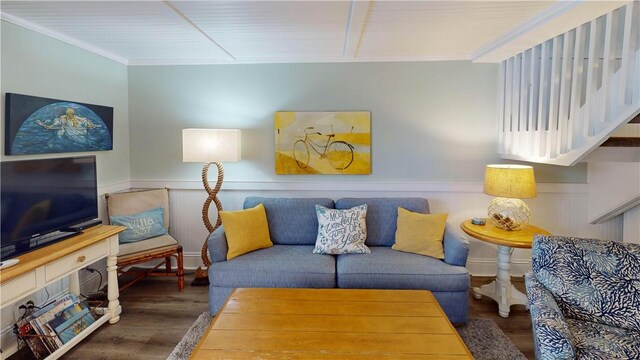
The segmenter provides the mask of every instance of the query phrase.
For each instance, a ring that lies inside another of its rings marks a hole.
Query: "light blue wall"
[[[99,185],[104,186],[130,180],[198,180],[201,165],[181,162],[181,129],[191,127],[214,128],[239,128],[243,130],[243,162],[225,165],[227,180],[255,180],[278,181],[285,180],[439,182],[482,182],[485,163],[503,162],[496,156],[496,93],[497,66],[492,64],[474,64],[462,61],[454,62],[299,64],[181,66],[126,66],[27,29],[2,21],[1,87],[3,109],[5,92],[13,92],[110,106],[114,107],[114,151],[94,153],[98,156]],[[372,112],[372,174],[367,176],[277,176],[274,172],[274,148],[273,113],[280,110],[308,111],[367,110]],[[579,165],[571,168],[535,165],[538,182],[586,182],[586,165]],[[0,142],[5,139],[0,125]],[[56,154],[46,156],[62,156],[74,154]]]
[[[176,66],[129,66],[129,99],[131,130],[131,173],[134,180],[198,180],[201,165],[181,162],[181,128],[238,128],[243,130],[242,163],[225,164],[225,180],[271,181],[296,180],[325,180],[427,182],[482,182],[485,164],[502,162],[497,155],[497,64],[474,64],[465,61],[445,62],[303,64]],[[276,176],[274,170],[274,146],[273,113],[280,110],[303,111],[368,110],[372,115],[372,174],[368,176]],[[569,168],[535,165],[538,182],[586,182],[586,165]]]
[[[4,120],[0,128],[1,160],[71,156],[85,154],[97,154],[98,172],[98,185],[102,187],[130,180],[130,172],[128,106],[128,86],[126,66],[52,38],[2,20],[1,25],[1,69],[0,78],[2,94],[2,116],[4,117],[5,93],[10,92],[114,107],[114,135],[113,150],[87,153],[71,153],[30,156],[4,156]]]

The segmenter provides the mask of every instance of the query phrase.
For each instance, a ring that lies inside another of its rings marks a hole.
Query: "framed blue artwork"
[[[16,155],[56,153],[72,152],[103,151],[113,149],[113,107],[103,106],[10,93],[6,93],[5,109],[5,155]]]

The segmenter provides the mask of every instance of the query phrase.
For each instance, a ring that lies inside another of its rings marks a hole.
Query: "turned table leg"
[[[117,255],[110,255],[107,259],[108,287],[108,298],[109,302],[108,307],[108,312],[111,316],[109,322],[113,324],[119,321],[120,317],[121,309],[118,298],[119,298],[119,294],[117,272]]]

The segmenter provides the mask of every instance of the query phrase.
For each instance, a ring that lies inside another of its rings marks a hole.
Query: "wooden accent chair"
[[[136,277],[132,280],[119,288],[121,290],[125,289],[146,276],[178,276],[178,290],[182,291],[184,287],[183,248],[171,235],[167,234],[136,242],[121,244],[117,262],[118,274],[131,275]],[[145,190],[105,194],[108,216],[119,215],[130,215],[160,207],[164,209],[164,226],[168,232],[170,218],[168,189],[159,189]],[[141,270],[130,268],[135,265],[155,260],[163,260],[151,268]],[[171,258],[175,258],[177,263],[177,270],[174,274],[171,270]],[[157,269],[164,264],[165,271]]]

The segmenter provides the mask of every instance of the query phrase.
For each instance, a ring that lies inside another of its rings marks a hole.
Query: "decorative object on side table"
[[[221,225],[220,213],[222,209],[222,205],[217,195],[222,184],[224,175],[222,162],[238,162],[241,158],[241,131],[236,129],[183,129],[182,133],[183,141],[183,162],[203,162],[202,178],[203,184],[208,196],[203,205],[202,214],[203,222],[209,233],[203,244],[201,251],[201,256],[204,266],[208,268],[211,264],[208,254],[207,238]],[[209,285],[207,270],[198,267],[192,286]],[[211,187],[208,180],[208,171],[211,164],[216,166],[218,174],[215,186]],[[216,205],[217,212],[215,225],[212,225],[209,219],[209,208],[212,201]]]
[[[527,305],[527,300],[526,295],[517,290],[511,283],[510,264],[513,248],[531,248],[534,235],[538,234],[543,235],[550,235],[550,233],[543,229],[532,225],[528,225],[524,228],[518,231],[506,230],[499,228],[492,221],[487,221],[485,225],[474,225],[471,219],[461,222],[461,229],[467,234],[477,239],[494,244],[498,245],[498,266],[496,280],[489,284],[473,288],[473,294],[476,299],[480,299],[483,295],[492,298],[499,304],[499,315],[505,318],[509,316],[510,306],[516,304]]]
[[[11,93],[6,93],[5,154],[10,155],[41,154],[70,152],[101,151],[113,149],[113,107],[80,103]]]
[[[530,214],[530,208],[520,199],[527,198],[533,198],[537,196],[533,167],[522,165],[495,164],[486,166],[485,174],[484,191],[485,194],[496,196],[491,202],[488,209],[488,214],[489,218],[497,227],[507,230],[520,230],[526,227],[529,222]]]

